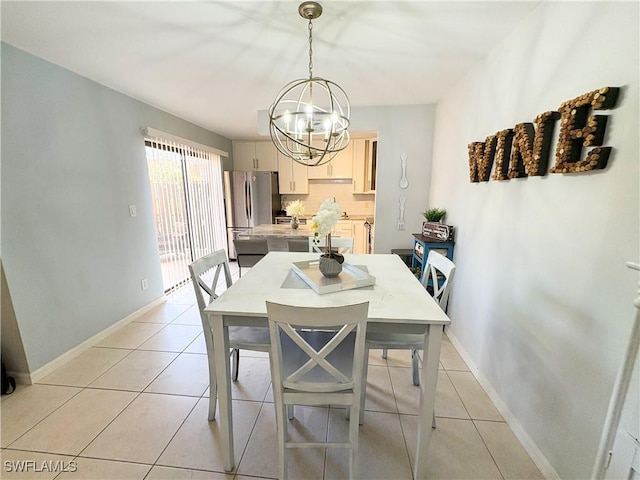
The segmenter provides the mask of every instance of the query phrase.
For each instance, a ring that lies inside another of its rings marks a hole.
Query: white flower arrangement
[[[314,240],[317,240],[319,236],[327,236],[327,252],[331,252],[331,231],[341,217],[341,206],[332,199],[326,199],[321,204],[317,214],[311,218],[311,229],[315,231],[314,236]]]
[[[287,215],[293,217],[299,217],[303,216],[306,212],[306,208],[304,202],[299,200],[295,200],[287,205],[286,210]]]

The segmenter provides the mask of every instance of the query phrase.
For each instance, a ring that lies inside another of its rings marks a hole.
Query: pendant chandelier
[[[281,153],[299,163],[309,166],[317,166],[325,164],[334,158],[336,154],[347,147],[350,139],[348,130],[350,115],[350,105],[346,94],[340,86],[333,82],[313,75],[312,20],[318,18],[322,13],[321,4],[311,1],[301,3],[297,11],[303,18],[308,19],[309,45],[309,78],[291,81],[282,89],[269,109],[270,134],[273,142]]]

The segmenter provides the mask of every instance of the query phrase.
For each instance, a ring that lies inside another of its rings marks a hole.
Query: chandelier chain
[[[313,78],[312,70],[313,66],[312,55],[313,55],[312,42],[312,30],[313,28],[311,19],[309,19],[308,29],[309,31],[309,78]]]
[[[298,7],[298,14],[308,21],[308,66],[309,78],[296,80],[289,83],[282,89],[269,109],[269,127],[271,139],[279,152],[294,161],[308,167],[324,165],[335,157],[349,145],[350,137],[348,129],[350,121],[350,107],[348,97],[342,88],[335,83],[320,77],[314,77],[313,68],[313,25],[312,20],[318,18],[322,13],[322,6],[315,1],[305,0]]]

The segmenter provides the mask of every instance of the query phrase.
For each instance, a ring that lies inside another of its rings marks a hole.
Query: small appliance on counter
[[[224,171],[225,208],[228,242],[228,251],[230,260],[236,258],[233,240],[242,236],[243,232],[263,224],[272,224],[279,213],[281,208],[281,199],[278,190],[278,172],[254,172]]]
[[[288,216],[276,216],[275,219],[274,223],[280,225],[289,224],[291,223],[292,217]],[[300,225],[306,225],[307,223],[307,218],[298,218],[298,221]]]

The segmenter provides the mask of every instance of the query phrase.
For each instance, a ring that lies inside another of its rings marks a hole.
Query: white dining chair
[[[353,252],[354,241],[353,237],[331,237],[331,245],[332,249],[338,249],[338,253],[343,254]],[[325,253],[326,247],[326,236],[318,237],[310,236],[308,240],[309,244],[309,249],[307,250],[311,253],[317,252],[318,253]]]
[[[219,250],[193,262],[189,265],[189,269],[194,287],[202,324],[208,359],[210,391],[209,400],[209,413],[208,418],[211,422],[215,417],[217,393],[217,384],[214,361],[212,332],[204,309],[219,296],[216,292],[219,286],[220,274],[224,274],[226,288],[231,287],[232,281],[226,251]],[[235,326],[229,328],[229,344],[231,348],[232,362],[232,377],[235,382],[238,378],[239,364],[240,358],[239,349],[269,352],[270,348],[270,342],[268,328],[264,327],[249,327]]]
[[[423,286],[430,293],[445,313],[456,268],[455,264],[445,256],[431,249],[428,255],[426,264],[420,280]],[[378,331],[368,329],[365,348],[367,360],[370,349],[383,349],[383,358],[386,358],[386,350],[391,349],[412,350],[412,369],[413,385],[420,386],[419,371],[419,351],[423,348],[426,334],[400,334]],[[361,409],[361,424],[363,419],[366,390],[366,379],[362,387]],[[367,371],[367,366],[365,362],[365,379]],[[435,416],[433,425],[435,428]]]
[[[357,461],[360,399],[365,361],[364,350],[368,310],[368,302],[352,305],[322,308],[299,307],[266,302],[272,348],[270,359],[278,435],[278,449],[279,479],[287,479],[287,451],[293,448],[345,448],[350,450],[349,465],[349,479],[357,477]],[[294,405],[341,405],[350,410],[349,431],[348,441],[336,442],[292,442],[288,435],[288,416],[287,407]]]

